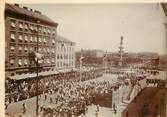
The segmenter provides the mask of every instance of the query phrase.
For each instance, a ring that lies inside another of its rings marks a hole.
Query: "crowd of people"
[[[82,79],[80,79],[80,74],[79,72],[75,72],[66,74],[62,73],[55,76],[51,76],[47,78],[39,79],[38,83],[38,95],[35,90],[36,86],[36,81],[35,79],[31,79],[22,81],[7,81],[6,90],[6,97],[5,102],[6,108],[7,108],[9,104],[15,102],[28,99],[29,98],[39,95],[39,101],[42,103],[39,103],[39,107],[40,107],[39,111],[41,116],[46,117],[50,116],[49,117],[53,116],[58,117],[76,117],[82,113],[84,115],[87,111],[87,106],[91,104],[96,104],[95,99],[97,95],[103,95],[107,93],[111,93],[119,88],[122,84],[129,85],[126,81],[126,79],[129,79],[132,85],[135,85],[139,81],[146,78],[147,77],[143,74],[149,71],[141,72],[142,71],[139,72],[143,75],[138,75],[125,72],[115,72],[109,71],[106,73],[114,73],[118,75],[118,78],[119,82],[115,83],[114,85],[112,81],[91,81],[87,83],[82,82],[85,81],[97,78],[103,75],[104,70],[98,69],[95,70],[87,71],[82,73]],[[25,100],[24,105],[24,114],[26,111],[25,105],[26,101]],[[150,72],[150,73],[155,74],[154,72]],[[155,73],[158,74],[158,72]]]
[[[72,80],[62,80],[64,81],[54,83],[54,87],[58,88],[58,90],[51,89],[46,92],[41,96],[40,100],[44,100],[42,104],[40,106],[41,110],[40,108],[41,115],[45,116],[44,117],[48,115],[56,115],[56,117],[72,117],[72,116],[76,117],[82,113],[85,114],[87,109],[87,106],[93,103],[97,103],[95,101],[96,96],[99,95],[103,95],[106,93],[111,93],[113,88],[115,87],[111,82],[105,81],[94,82],[94,81],[85,84],[83,83],[76,82]],[[51,107],[49,107],[48,108],[49,102]]]
[[[45,100],[40,106],[41,109],[40,110],[41,116],[48,117],[46,116],[66,117],[77,117],[82,113],[84,116],[87,111],[87,106],[91,104],[96,104],[96,102],[95,102],[98,95],[104,95],[108,93],[112,93],[112,91],[114,91],[118,90],[121,85],[128,85],[126,81],[126,79],[129,79],[131,83],[132,86],[135,85],[141,80],[147,77],[143,75],[141,76],[129,74],[128,75],[125,71],[123,75],[117,79],[120,81],[116,83],[114,83],[111,81],[94,81],[86,83],[81,83],[75,80],[76,79],[58,81],[52,81],[52,85],[48,87],[52,87],[51,89],[44,93],[44,94],[40,96],[44,98],[39,98]],[[49,104],[50,102],[50,106],[48,106]]]
[[[5,102],[6,108],[11,103],[12,103],[28,99],[29,98],[33,97],[37,95],[35,90],[33,89],[36,89],[36,82],[37,80],[35,79],[16,80],[14,80],[8,79],[5,83]],[[60,82],[63,80],[73,80],[74,82],[78,82],[80,81],[79,76],[80,75],[79,72],[72,72],[70,73],[61,73],[57,75],[53,76],[49,76],[46,78],[39,79],[38,82],[38,95],[44,92],[49,90],[52,86],[53,87],[55,82],[51,82],[53,81]],[[82,77],[83,77],[82,81],[84,81],[96,78],[102,76],[102,71],[99,69],[95,69],[97,70],[93,70],[85,72],[82,73]]]

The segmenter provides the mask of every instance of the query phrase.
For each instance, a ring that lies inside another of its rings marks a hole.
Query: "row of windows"
[[[27,59],[20,59],[22,58],[18,59],[17,61],[14,59],[10,59],[10,65],[13,66],[15,65],[13,64],[17,64],[19,66],[26,66],[30,64],[30,61]],[[51,63],[55,63],[55,58],[47,58],[47,59],[39,61],[41,63],[45,63],[50,64]],[[32,64],[32,63],[31,62],[31,64]]]
[[[74,66],[74,62],[73,61],[71,62],[68,64],[67,64],[63,62],[57,62],[57,67],[59,68],[63,67],[67,67]]]
[[[64,57],[61,53],[60,56],[58,53],[57,58],[58,59],[73,59],[74,57],[74,55],[69,55],[65,54],[67,55],[64,54]]]
[[[30,65],[30,63],[28,59],[18,59],[17,61],[14,59],[10,59],[10,65],[13,66],[15,65],[13,64],[17,64],[20,68],[22,66],[26,66]],[[57,62],[57,67],[60,67],[67,66],[65,67],[72,66],[74,65],[74,62],[73,61],[68,64],[63,63],[65,62],[59,61],[61,62]],[[44,60],[40,63],[45,63],[50,64],[51,63],[55,63],[55,58],[48,58]]]
[[[43,39],[40,35],[37,39],[37,36],[30,35],[29,37],[26,33],[23,37],[23,34],[20,33],[18,36],[18,38],[19,42],[23,42],[24,39],[24,42],[36,42],[43,43],[41,42],[46,43],[48,42],[46,41],[50,38],[43,37]],[[15,32],[11,32],[10,35],[11,40],[12,42],[16,42],[16,33]],[[55,38],[52,38],[51,42],[52,40],[52,42],[50,43],[55,44]]]
[[[10,25],[12,29],[16,29],[18,27],[20,31],[24,31],[22,30],[29,31],[37,31],[41,32],[45,34],[53,34],[53,36],[56,32],[56,30],[48,27],[35,24],[26,23],[19,21],[17,22],[16,20],[12,19]]]
[[[16,50],[16,46],[15,45],[11,45],[10,48],[10,53],[13,53],[18,50],[19,53],[25,52],[26,53],[31,52],[36,50],[36,47],[35,47],[30,46],[32,47],[25,46],[21,46],[20,44]],[[38,52],[43,53],[50,53],[54,54],[55,52],[55,48],[43,47],[39,47],[38,50]],[[66,59],[70,58],[69,59],[71,58],[72,60],[74,57],[73,53],[72,55],[68,54],[70,55],[66,54],[62,55],[64,54],[58,54],[57,57],[57,59],[64,59],[62,58]]]
[[[18,51],[19,53],[24,52],[26,53],[31,52],[36,50],[36,47],[32,47],[24,46],[19,45],[18,47]],[[55,53],[55,49],[54,48],[44,47],[39,47],[38,50],[38,52],[43,53]],[[10,48],[10,52],[12,53],[16,51],[16,46],[15,45],[11,45]]]
[[[57,50],[59,51],[60,50],[63,52],[74,51],[74,50],[73,46],[69,47],[65,47],[64,45],[63,47],[61,46],[62,47],[57,46]]]

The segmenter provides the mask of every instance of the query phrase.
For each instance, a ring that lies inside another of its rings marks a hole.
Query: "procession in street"
[[[111,109],[109,114],[115,116],[120,114],[121,110],[125,109],[128,103],[135,98],[137,94],[149,85],[146,81],[147,76],[152,75],[149,71],[140,70],[136,70],[136,73],[129,73],[126,71],[120,74],[118,73],[113,73],[109,71],[97,76],[98,72],[88,72],[83,75],[85,80],[80,82],[79,77],[71,75],[65,75],[57,77],[53,77],[48,79],[41,79],[39,85],[39,115],[42,117],[48,117],[52,116],[59,117],[77,117],[82,115],[86,117],[91,117],[88,112],[90,108],[94,106],[94,113],[100,114],[98,112],[97,106],[99,106],[98,108],[103,108],[98,104],[101,102],[96,101],[98,97],[107,94],[113,94],[110,98],[111,102],[109,106]],[[33,81],[31,81],[31,85],[30,83],[23,82],[18,89],[23,89],[18,91],[15,95],[10,95],[6,101],[6,108],[8,113],[15,114],[17,115],[18,113],[26,117],[35,115],[35,106],[32,106],[33,102],[35,105],[35,96],[33,96],[34,91],[33,88]],[[156,74],[159,74],[158,70]],[[31,86],[32,89],[28,89]]]
[[[5,116],[8,117],[165,117],[167,106],[167,82],[166,69],[167,62],[164,55],[153,52],[128,52],[126,51],[128,40],[126,35],[119,35],[118,42],[116,46],[116,52],[110,52],[111,46],[109,46],[109,50],[101,50],[85,49],[81,48],[76,52],[75,48],[77,43],[63,37],[57,31],[58,23],[41,13],[41,11],[36,10],[17,4],[11,4],[5,3],[5,30],[6,36],[5,57]],[[158,11],[162,10],[160,5]],[[95,43],[90,46],[96,45]]]

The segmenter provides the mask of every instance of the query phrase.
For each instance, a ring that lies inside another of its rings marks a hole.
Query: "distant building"
[[[83,61],[83,65],[98,65],[102,64],[102,60],[104,56],[105,52],[102,50],[84,50],[76,52],[76,62],[79,66],[79,60],[82,54],[83,58],[84,57]]]
[[[104,57],[105,52],[101,50],[95,50],[96,55],[94,55],[98,58]]]
[[[90,56],[100,58],[104,56],[105,52],[102,50],[82,50],[82,54],[86,56]]]
[[[53,71],[60,68],[65,68],[64,66],[67,62],[67,66],[71,68],[75,66],[75,54],[74,56],[75,51],[74,49],[75,43],[68,40],[62,37],[57,35],[57,29],[58,23],[55,22],[46,16],[44,15],[39,11],[35,10],[25,7],[21,7],[21,6],[17,4],[11,5],[13,4],[6,4],[5,9],[5,67],[6,77],[11,77],[19,75],[30,74],[36,73],[34,72],[36,71],[32,69],[36,67],[34,63],[30,63],[29,53],[37,51],[44,56],[43,57],[42,63],[40,63],[40,67],[43,69],[39,69],[39,72],[46,72]],[[60,45],[64,45],[65,49],[61,49]]]

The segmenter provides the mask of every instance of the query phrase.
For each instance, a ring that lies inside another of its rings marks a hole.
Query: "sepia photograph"
[[[70,3],[36,3],[6,2],[4,6],[4,36],[5,40],[4,81],[4,103],[5,117],[167,117],[167,3],[158,2],[154,3],[103,3],[99,4],[95,3]]]

